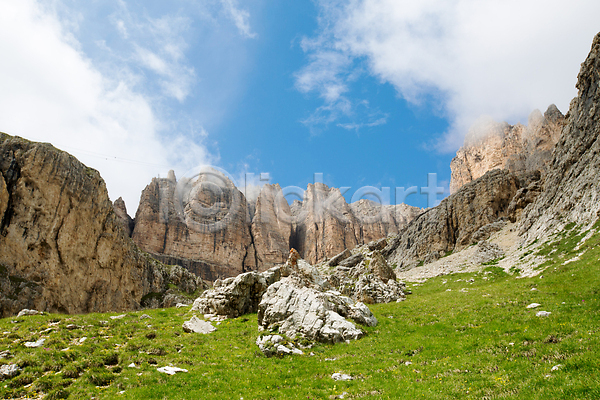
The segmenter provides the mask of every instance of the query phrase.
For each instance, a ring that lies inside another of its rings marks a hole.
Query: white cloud
[[[483,2],[476,0],[424,0],[419,2],[407,0],[356,0],[348,3],[337,0],[319,0],[321,34],[307,43],[308,65],[296,76],[299,90],[316,92],[327,101],[330,92],[335,97],[343,89],[347,97],[347,77],[351,76],[348,65],[365,65],[369,73],[384,82],[391,83],[402,97],[415,104],[425,104],[424,99],[436,99],[451,122],[451,128],[440,140],[437,147],[450,152],[459,146],[470,125],[481,115],[488,115],[498,120],[524,121],[534,108],[544,109],[553,102],[565,113],[576,91],[574,87],[580,63],[585,59],[593,37],[598,29],[597,17],[600,13],[600,3],[594,0],[583,0],[566,4],[558,0],[496,0]],[[350,61],[342,63],[322,62],[336,58]]]
[[[101,73],[80,50],[78,44],[56,15],[33,0],[12,0],[3,2],[0,18],[0,54],[4,55],[0,67],[0,130],[10,134],[22,136],[32,140],[49,142],[73,154],[86,164],[99,170],[106,182],[112,200],[122,195],[131,213],[135,212],[141,191],[153,177],[174,168],[179,174],[200,163],[210,163],[214,161],[199,140],[191,141],[192,135],[165,134],[163,128],[169,126],[158,118],[149,99],[135,90],[131,81]],[[202,128],[191,128],[203,136]]]
[[[131,57],[125,60],[125,66],[130,70],[135,65],[157,75],[156,79],[148,79],[149,83],[156,81],[163,95],[176,99],[181,103],[186,100],[195,81],[195,72],[193,68],[187,65],[187,61],[184,53],[188,46],[182,36],[182,32],[189,28],[191,22],[186,17],[174,15],[168,15],[157,18],[145,17],[141,18],[130,12],[126,4],[121,1],[116,12],[112,14],[111,19],[112,23],[131,49]],[[139,76],[138,80],[144,80],[144,76]],[[129,71],[130,75],[136,73]]]
[[[252,32],[249,21],[250,15],[247,11],[239,9],[237,6],[237,0],[221,0],[222,5],[224,9],[236,26],[242,36],[249,38],[256,38],[257,34],[254,32]]]

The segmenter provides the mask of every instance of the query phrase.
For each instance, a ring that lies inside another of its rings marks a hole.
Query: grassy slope
[[[180,324],[191,316],[186,309],[147,310],[152,319],[139,320],[143,312],[133,312],[119,320],[110,320],[107,314],[38,316],[0,320],[0,351],[8,349],[16,356],[0,363],[14,362],[25,368],[19,377],[0,383],[0,394],[7,398],[42,390],[54,398],[69,394],[69,398],[186,399],[248,399],[329,398],[347,391],[346,398],[481,399],[509,398],[530,399],[600,399],[600,358],[597,354],[600,342],[600,234],[596,234],[577,251],[572,249],[584,234],[571,230],[556,238],[556,242],[540,249],[552,259],[542,278],[517,279],[492,266],[480,274],[457,274],[433,279],[415,288],[406,302],[370,306],[380,322],[377,327],[366,329],[368,336],[351,344],[319,345],[305,352],[313,355],[266,359],[254,344],[257,334],[256,314],[225,321],[210,335],[186,334]],[[51,321],[61,321],[47,336],[44,348],[27,349],[21,343],[38,339]],[[173,376],[158,373],[155,368],[170,364],[190,370]],[[348,382],[335,382],[330,378],[333,372],[347,373],[358,378]],[[546,319],[534,316],[540,310],[553,312]],[[561,264],[587,249],[579,261]],[[80,346],[70,344],[83,335],[89,338]],[[67,330],[66,324],[86,325],[83,329]],[[525,309],[532,302],[542,303],[538,310]],[[556,364],[563,364],[557,371],[550,372]],[[127,368],[132,361],[141,368]]]

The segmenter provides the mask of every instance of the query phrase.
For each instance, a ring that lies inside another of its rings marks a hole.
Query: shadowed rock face
[[[538,109],[531,113],[527,127],[520,124],[512,126],[505,122],[499,123],[492,121],[481,122],[471,129],[465,138],[464,145],[458,151],[451,163],[452,170],[450,188],[451,193],[455,193],[458,189],[467,183],[482,176],[487,172],[493,169],[506,169],[515,173],[539,171],[543,174],[552,158],[552,151],[560,136],[561,131],[565,123],[565,118],[555,105],[551,105],[543,116]]]
[[[542,192],[533,203],[526,207],[520,228],[521,233],[526,233],[530,239],[541,237],[561,228],[567,223],[588,224],[597,220],[600,210],[600,187],[597,180],[600,175],[600,101],[600,32],[594,39],[591,50],[585,62],[582,64],[577,83],[578,95],[571,103],[566,124],[554,151],[553,157],[544,183]]]
[[[163,266],[140,252],[129,238],[109,199],[105,185],[98,172],[82,164],[74,157],[47,144],[32,142],[0,133],[0,316],[15,314],[24,308],[69,313],[97,312],[138,308],[145,295],[165,292],[168,282],[168,273]]]

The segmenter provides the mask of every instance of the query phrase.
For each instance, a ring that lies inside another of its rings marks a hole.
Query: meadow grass
[[[408,284],[413,293],[405,302],[369,306],[380,322],[375,328],[364,328],[368,335],[357,341],[332,345],[317,344],[300,356],[265,358],[254,343],[259,334],[255,314],[224,321],[209,335],[184,333],[180,325],[192,315],[188,307],[127,312],[125,318],[112,320],[110,314],[50,315],[0,319],[0,351],[9,350],[14,358],[0,359],[0,363],[17,363],[23,370],[19,376],[0,383],[0,396],[6,398],[46,394],[46,398],[100,399],[109,398],[138,399],[314,399],[344,398],[481,399],[600,399],[600,246],[600,235],[596,234],[578,249],[573,249],[585,235],[572,228],[558,242],[542,249],[549,259],[543,275],[532,278],[517,278],[492,265],[477,273],[447,275],[431,279],[421,285]],[[171,364],[189,371],[171,376],[157,372],[157,368]],[[335,371],[350,374],[355,380],[340,382],[330,378]],[[23,342],[36,340],[46,337],[43,347],[32,349],[24,347]],[[552,312],[549,317],[536,317],[539,310]],[[542,304],[537,309],[526,309],[533,301]],[[584,251],[579,260],[562,264]],[[150,319],[139,319],[145,313]],[[82,336],[88,338],[79,345]]]

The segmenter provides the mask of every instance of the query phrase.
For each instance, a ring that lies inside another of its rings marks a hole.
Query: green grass
[[[47,398],[99,399],[106,398],[151,399],[328,399],[346,392],[345,398],[478,399],[599,399],[600,392],[600,235],[593,236],[576,252],[572,248],[584,234],[574,229],[552,245],[557,250],[547,249],[550,259],[543,277],[519,279],[496,266],[489,266],[479,273],[449,275],[428,280],[403,302],[369,306],[380,321],[377,327],[365,328],[369,335],[350,344],[316,345],[303,356],[266,359],[254,343],[258,335],[256,314],[222,322],[216,331],[208,335],[184,333],[180,325],[192,315],[187,309],[148,310],[128,313],[124,319],[110,320],[107,314],[34,316],[0,319],[0,351],[9,350],[16,356],[0,363],[15,362],[23,368],[22,375],[0,383],[0,397],[9,398],[39,392],[49,393]],[[172,376],[158,373],[156,368],[171,364],[190,371]],[[43,348],[25,349],[23,342],[37,340],[42,334],[47,338]],[[348,382],[335,382],[330,377],[335,371],[349,374],[357,378]],[[585,250],[580,260],[562,266],[562,262]],[[540,310],[553,312],[548,318],[534,316]],[[525,309],[532,302],[542,303],[538,309]],[[88,338],[80,346],[73,344],[83,336]],[[67,324],[76,324],[78,329],[66,329]],[[144,312],[153,318],[139,320]],[[550,371],[557,364],[563,365],[556,371]],[[139,368],[128,368],[133,361]],[[52,328],[50,322],[61,322]]]

